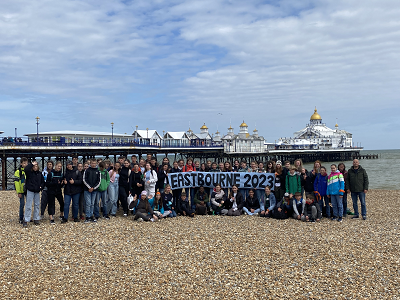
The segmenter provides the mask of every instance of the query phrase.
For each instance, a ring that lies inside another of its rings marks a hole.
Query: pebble
[[[26,230],[18,223],[19,200],[13,191],[0,191],[0,299],[268,299],[399,299],[400,279],[399,199],[400,191],[370,190],[367,195],[368,220],[346,218],[340,223],[324,219],[319,223],[305,223],[291,219],[283,221],[248,216],[232,217],[213,216],[179,217],[154,223],[134,222],[131,216],[124,218],[121,212],[110,220],[99,220],[98,224],[71,223],[50,225],[47,214],[39,226],[29,224]]]

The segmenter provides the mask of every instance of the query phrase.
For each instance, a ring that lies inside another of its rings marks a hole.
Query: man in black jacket
[[[348,172],[346,180],[346,187],[348,188],[347,192],[350,193],[351,191],[352,202],[353,200],[354,215],[352,219],[359,218],[358,203],[358,198],[360,199],[361,207],[361,212],[363,220],[366,220],[366,213],[367,213],[366,209],[365,196],[368,191],[368,187],[369,183],[368,176],[366,170],[361,167],[358,159],[354,159],[352,168]]]
[[[64,191],[64,203],[65,201],[64,210],[64,218],[61,223],[65,223],[68,221],[68,217],[70,208],[71,198],[72,200],[72,210],[74,222],[79,222],[78,214],[79,208],[79,201],[80,195],[82,191],[82,184],[83,180],[82,177],[82,173],[77,169],[79,168],[74,168],[72,161],[67,161],[67,169],[64,175],[63,180],[64,186],[65,184]]]
[[[96,166],[98,162],[94,159],[90,161],[90,168],[86,169],[83,176],[84,188],[84,194],[86,205],[86,217],[85,224],[91,221],[98,222],[93,216],[94,205],[96,201],[97,193],[97,189],[101,183],[100,172]]]

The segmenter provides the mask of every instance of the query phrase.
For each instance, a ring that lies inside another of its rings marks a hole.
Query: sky
[[[218,130],[225,134],[230,123],[237,134],[243,119],[249,126],[249,132],[256,128],[268,142],[291,136],[307,124],[316,107],[327,127],[334,128],[337,121],[339,128],[352,133],[354,143],[369,149],[400,149],[400,100],[400,2],[395,0],[284,0],[280,1],[202,0],[185,1],[139,0],[67,0],[61,1],[39,0],[0,1],[0,130],[5,132],[2,136],[14,136],[15,127],[19,136],[36,132],[36,116],[40,117],[39,131],[69,130],[110,131],[114,122],[114,132],[131,134],[136,126],[163,131],[186,131],[190,127],[197,133],[205,122],[212,134]]]

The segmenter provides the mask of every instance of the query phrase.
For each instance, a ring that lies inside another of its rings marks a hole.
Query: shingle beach
[[[400,191],[372,190],[367,195],[368,220],[352,220],[350,215],[341,223],[323,219],[321,223],[305,223],[291,219],[281,221],[250,216],[230,217],[212,216],[180,217],[153,223],[134,222],[131,216],[124,218],[120,210],[116,218],[88,224],[69,222],[65,224],[50,225],[47,215],[38,227],[31,224],[25,230],[18,222],[18,210],[19,204],[15,191],[0,191],[0,299],[368,299],[400,299],[400,222],[399,205]]]

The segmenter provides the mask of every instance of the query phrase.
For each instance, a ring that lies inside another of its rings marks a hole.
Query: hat
[[[69,165],[73,165],[73,162],[70,160],[68,160],[66,164],[68,166]]]
[[[289,198],[290,197],[289,193],[285,193],[284,195],[285,199],[287,196]]]
[[[276,163],[276,165],[279,165],[277,164],[282,165],[281,159],[280,161],[279,159]]]
[[[147,196],[147,191],[143,190],[141,193],[141,195],[143,195]]]
[[[156,191],[156,196],[157,194],[161,195],[162,194],[158,191],[157,193]]]

